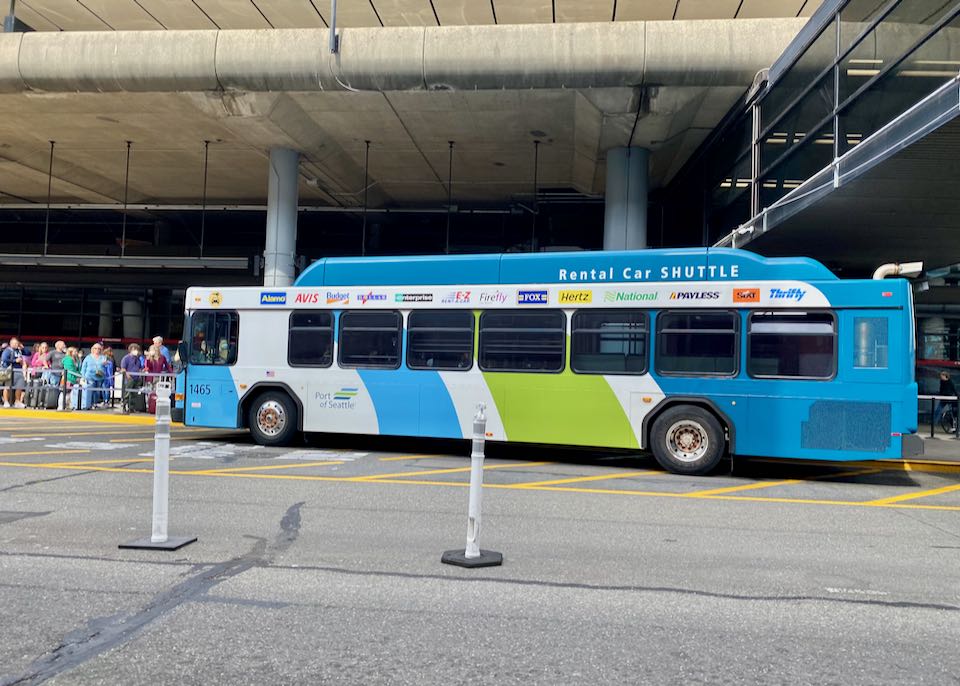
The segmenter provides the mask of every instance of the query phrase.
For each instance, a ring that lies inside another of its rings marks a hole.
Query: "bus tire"
[[[723,427],[714,415],[701,407],[690,405],[678,405],[667,409],[655,420],[650,435],[650,448],[657,462],[666,470],[673,473],[691,475],[704,475],[713,470],[722,458],[725,451],[725,437]]]
[[[248,425],[253,439],[257,444],[267,446],[281,446],[289,444],[297,432],[298,419],[297,414],[297,406],[287,393],[276,391],[269,391],[255,398],[250,407],[248,418]]]

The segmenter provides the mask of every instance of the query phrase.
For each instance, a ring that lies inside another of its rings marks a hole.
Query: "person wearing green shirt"
[[[74,408],[79,406],[79,384],[80,374],[78,364],[78,350],[74,347],[67,347],[66,354],[62,361],[64,372],[64,384],[62,397],[66,397],[67,390],[72,388],[73,392],[70,397],[70,403]]]

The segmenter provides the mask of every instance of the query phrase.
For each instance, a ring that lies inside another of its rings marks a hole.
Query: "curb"
[[[66,412],[54,410],[19,409],[6,409],[0,408],[0,419],[24,418],[31,419],[45,419],[55,421],[66,421],[80,423],[104,423],[143,426],[155,426],[155,416],[147,415],[100,414],[87,411],[76,411]],[[180,423],[172,423],[173,426],[184,426]]]

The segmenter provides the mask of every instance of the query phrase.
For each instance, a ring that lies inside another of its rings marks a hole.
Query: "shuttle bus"
[[[183,419],[188,426],[248,429],[260,445],[283,445],[303,431],[453,438],[469,438],[478,403],[486,403],[488,440],[648,450],[667,471],[707,474],[724,455],[835,460],[898,458],[919,453],[912,292],[906,280],[840,280],[821,264],[807,258],[765,258],[734,248],[639,251],[321,259],[307,268],[292,287],[189,288],[182,356]]]

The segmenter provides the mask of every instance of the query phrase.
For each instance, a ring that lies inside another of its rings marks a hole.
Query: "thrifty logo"
[[[769,291],[769,298],[775,300],[792,300],[798,302],[802,300],[806,293],[806,291],[799,288],[782,289],[778,288],[771,288]]]

